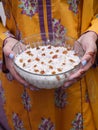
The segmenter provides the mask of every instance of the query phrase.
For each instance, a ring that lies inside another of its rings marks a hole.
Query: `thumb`
[[[88,65],[86,64],[89,62],[91,58],[90,56],[85,54],[81,60],[81,62],[82,66]]]

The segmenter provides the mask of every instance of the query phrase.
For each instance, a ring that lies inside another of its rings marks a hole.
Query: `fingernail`
[[[84,60],[81,62],[84,67],[87,63],[87,60]]]
[[[9,56],[10,59],[13,59],[14,58],[14,54],[10,53]]]

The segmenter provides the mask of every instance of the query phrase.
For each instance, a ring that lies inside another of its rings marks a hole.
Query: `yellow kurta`
[[[21,85],[14,79],[12,78],[10,73],[5,74],[0,71],[0,100],[2,100],[3,105],[1,105],[2,109],[4,108],[4,121],[0,117],[0,122],[4,123],[5,128],[9,129],[14,130],[83,130],[81,129],[88,130],[94,130],[98,129],[98,104],[97,100],[98,96],[98,68],[91,68],[88,72],[84,78],[66,89],[65,90],[61,88],[57,89],[45,90],[32,90]],[[2,42],[4,38],[8,36],[5,32],[8,30],[15,35],[18,40],[25,37],[33,34],[37,34],[43,32],[54,31],[52,32],[57,33],[62,37],[66,34],[72,37],[77,38],[83,33],[88,30],[94,31],[98,34],[98,0],[43,0],[43,13],[38,8],[42,1],[42,0],[2,0],[4,5],[7,21],[6,27],[3,27],[0,22],[0,59],[2,59],[2,52],[1,54],[2,46]],[[46,3],[50,4],[47,9]],[[48,22],[50,18],[51,23]],[[50,27],[52,22],[52,28]],[[0,65],[2,63],[0,60]],[[9,124],[9,128],[8,127]]]

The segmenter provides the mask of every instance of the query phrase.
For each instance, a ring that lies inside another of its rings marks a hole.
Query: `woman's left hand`
[[[69,77],[69,81],[67,82],[65,82],[64,86],[65,88],[71,85],[79,80],[84,76],[86,72],[94,63],[96,55],[97,49],[96,42],[97,38],[97,34],[91,31],[90,31],[86,33],[83,34],[83,36],[82,34],[78,40],[80,44],[81,44],[83,49],[85,53],[82,59],[81,60],[82,67],[78,70],[80,71],[78,71],[74,74],[73,74]]]

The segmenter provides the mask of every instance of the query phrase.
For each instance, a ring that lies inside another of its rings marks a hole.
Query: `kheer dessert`
[[[16,56],[15,61],[15,62],[18,66],[24,70],[34,74],[34,73],[44,75],[53,75],[66,72],[72,69],[77,65],[80,63],[80,59],[79,58],[75,52],[74,50],[69,49],[65,47],[60,46],[58,47],[57,45],[57,47],[50,45],[46,45],[48,46],[41,46],[34,48],[29,48],[20,54]]]

